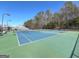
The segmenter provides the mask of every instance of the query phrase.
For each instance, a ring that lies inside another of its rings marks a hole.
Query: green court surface
[[[9,55],[9,57],[16,58],[69,58],[70,57],[76,41],[78,36],[79,32],[75,31],[65,31],[64,33],[60,33],[56,35],[45,38],[42,39],[44,40],[35,41],[37,42],[32,42],[32,43],[21,46],[18,45],[17,36],[16,38],[16,33],[10,32],[4,35],[5,36],[0,36],[0,55]],[[75,49],[75,55],[76,53],[79,57],[79,48],[77,47],[76,51]],[[78,45],[79,47],[79,42]]]

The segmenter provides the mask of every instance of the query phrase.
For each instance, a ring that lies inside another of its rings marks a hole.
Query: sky
[[[9,25],[10,26],[14,26],[23,25],[24,22],[30,19],[34,18],[34,17],[38,12],[42,11],[46,11],[47,9],[51,9],[52,13],[58,12],[60,9],[61,8],[63,7],[65,2],[63,1],[35,1],[37,2],[33,1],[0,1],[0,25],[2,22],[2,16],[5,12],[6,13],[10,14],[10,16],[5,15],[4,18],[4,24],[7,24],[7,20]],[[79,1],[77,1],[72,3],[76,4],[78,7],[79,5]],[[9,20],[11,21],[8,21]]]

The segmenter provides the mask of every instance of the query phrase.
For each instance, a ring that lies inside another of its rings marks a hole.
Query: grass
[[[64,58],[70,57],[72,51],[77,38],[79,32],[75,31],[77,32],[72,31],[68,31],[63,33],[62,33],[49,37],[46,38],[42,40],[35,42],[32,43],[27,45],[19,46],[18,47],[17,37],[16,39],[16,34],[12,32],[10,32],[4,35],[5,36],[0,36],[0,54],[5,54],[10,55],[8,56],[15,58],[13,57],[17,58],[21,58],[28,57],[26,58],[30,57],[31,59],[31,57],[35,58],[33,57],[42,58],[46,57],[45,58],[47,57],[48,58],[54,57],[57,58],[61,58],[59,57]]]

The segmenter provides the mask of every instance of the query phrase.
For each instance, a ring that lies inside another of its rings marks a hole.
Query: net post
[[[78,42],[79,37],[79,33],[75,44],[70,57],[71,59],[73,57],[76,46]]]

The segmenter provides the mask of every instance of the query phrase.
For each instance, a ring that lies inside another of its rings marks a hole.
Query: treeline
[[[24,23],[24,26],[32,29],[49,29],[60,28],[60,29],[64,28],[71,29],[69,28],[73,29],[71,28],[79,29],[79,7],[74,4],[73,3],[68,1],[69,2],[65,2],[64,6],[60,9],[58,13],[52,13],[52,11],[50,9],[46,11],[42,11],[38,12],[36,16],[32,19],[31,19]]]

